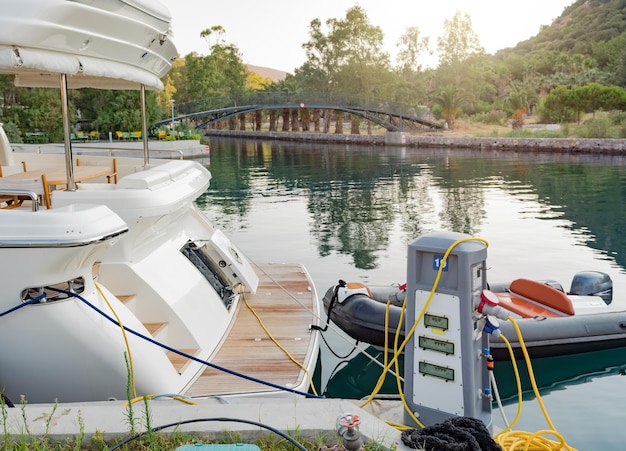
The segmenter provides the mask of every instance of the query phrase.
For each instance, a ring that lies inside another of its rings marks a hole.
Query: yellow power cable
[[[386,306],[385,316],[384,341],[384,348],[383,369],[372,392],[369,396],[364,402],[358,406],[362,408],[371,402],[379,392],[385,380],[387,371],[390,369],[391,365],[390,362],[388,365],[388,335],[389,331],[388,328],[390,304],[389,299]],[[401,314],[397,329],[399,331],[402,318],[402,311]]]
[[[408,404],[402,387],[402,383],[399,376],[399,358],[394,358],[394,368],[396,372],[396,381],[399,395],[402,402],[404,408],[411,418],[419,427],[424,428],[426,427],[416,416]],[[400,334],[399,332],[400,328],[398,326],[394,340],[394,356],[400,356],[401,351],[398,350],[398,343]],[[400,321],[400,325],[404,315],[405,309],[401,310]],[[401,346],[404,347],[407,342],[406,339]],[[423,315],[423,312],[418,318],[418,322]]]
[[[505,336],[501,334],[500,337],[505,343],[509,352],[515,376],[517,390],[518,400],[518,407],[516,415],[512,422],[502,431],[499,434],[505,433],[512,429],[512,428],[517,422],[521,416],[523,401],[522,391],[521,384],[521,380],[517,364],[513,350],[509,340]]]
[[[131,381],[131,385],[134,398],[123,405],[131,404],[144,399],[143,396],[137,396],[135,383],[133,361],[129,343],[127,335],[121,319],[98,284],[94,283],[95,286],[110,310],[113,313],[120,328],[124,339],[129,361],[129,370]],[[172,398],[188,404],[196,404],[196,403],[181,396],[171,395],[170,397]],[[159,395],[155,394],[146,395],[145,398],[151,399]]]
[[[286,354],[289,359],[297,365],[304,371],[308,378],[313,392],[317,396],[319,396],[316,389],[312,378],[309,372],[305,366],[294,358],[285,347],[280,344],[271,333],[265,325],[260,317],[249,303],[246,296],[242,290],[241,294],[245,303],[247,307],[256,318],[262,328],[266,333],[271,340]]]
[[[514,363],[514,367],[516,375],[518,387],[518,397],[519,403],[518,410],[518,414],[510,427],[495,436],[495,441],[506,451],[513,451],[517,450],[532,451],[556,450],[577,451],[568,445],[561,434],[557,432],[550,418],[540,395],[536,382],[529,355],[519,327],[515,319],[509,316],[509,320],[515,329],[526,364],[532,388],[544,416],[550,428],[549,430],[541,430],[534,433],[522,431],[514,431],[508,430],[512,425],[516,423],[521,413],[521,385],[519,381],[519,374]],[[508,344],[511,357],[515,363],[515,359],[510,344]],[[558,441],[551,440],[545,437],[545,435],[553,435]],[[507,339],[502,334],[500,338]]]
[[[157,397],[164,396],[168,397],[181,402],[191,405],[196,405],[196,402],[183,396],[173,394],[171,395],[165,395],[149,394],[151,395],[138,396],[129,401],[123,404],[127,407],[129,404],[133,404],[137,402],[143,401],[145,399],[149,400]]]
[[[253,263],[259,271],[275,284],[286,294],[306,311],[322,323],[323,319],[317,313],[307,306],[305,305],[286,288],[279,282],[273,278],[270,274],[257,264]],[[369,354],[364,350],[356,345],[351,345],[360,353],[367,358],[373,363],[381,366],[381,363],[374,357]],[[351,344],[354,342],[348,340],[347,336],[331,322],[325,325],[336,332],[340,338]]]
[[[383,421],[390,426],[400,431],[404,431],[414,429],[413,427],[398,423],[388,420]]]
[[[386,372],[385,369],[387,367],[388,359],[388,341],[389,319],[389,315],[391,304],[390,300],[388,298],[386,305],[385,315],[384,340],[384,346],[383,350],[384,354],[383,359],[383,370],[381,374],[384,376]],[[378,393],[384,382],[385,377],[379,377],[377,384],[375,388],[377,393]]]
[[[136,389],[135,384],[133,364],[132,356],[128,339],[125,329],[121,320],[100,287],[98,283],[95,283],[94,285],[112,313],[114,315],[122,333],[127,351],[129,362],[129,370],[131,381],[131,385],[134,397],[137,397]]]

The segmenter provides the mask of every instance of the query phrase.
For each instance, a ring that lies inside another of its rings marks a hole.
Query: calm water
[[[462,232],[488,240],[489,282],[503,282],[519,277],[559,280],[567,290],[576,271],[591,269],[607,272],[614,280],[615,309],[626,309],[626,160],[620,157],[600,157],[434,149],[382,148],[212,139],[210,166],[213,177],[211,189],[199,201],[200,207],[252,260],[271,262],[301,262],[308,268],[320,296],[339,279],[360,280],[376,286],[406,281],[406,244],[424,233],[441,230]],[[623,449],[626,438],[626,377],[626,350],[621,350],[594,358],[545,362],[535,369],[543,380],[543,400],[558,431],[578,450]],[[515,429],[533,431],[547,428],[531,395],[524,403],[522,419]],[[345,354],[353,342],[330,332],[326,335],[334,350]],[[331,374],[333,357],[325,350],[324,378]],[[510,402],[506,407],[508,419],[513,419],[517,406]],[[503,424],[495,410],[494,422]]]

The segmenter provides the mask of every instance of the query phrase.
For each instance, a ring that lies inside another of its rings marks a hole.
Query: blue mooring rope
[[[202,360],[159,342],[136,331],[125,326],[122,326],[124,330],[155,345],[189,359],[210,367],[244,379],[262,384],[270,387],[300,395],[309,398],[316,398],[323,399],[323,396],[303,392],[249,376],[212,363],[207,361]],[[105,318],[120,328],[120,323],[83,297],[76,293],[51,287],[45,287],[56,292],[65,294],[69,296],[77,298]],[[31,300],[0,314],[0,317],[19,309],[27,305],[30,305],[40,301],[45,295],[45,293]]]

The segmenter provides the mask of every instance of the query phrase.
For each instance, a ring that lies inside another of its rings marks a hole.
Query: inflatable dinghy
[[[508,311],[518,324],[525,344],[531,357],[547,357],[626,347],[626,311],[613,311],[609,306],[612,300],[612,281],[607,274],[594,271],[584,271],[575,275],[569,292],[565,293],[561,285],[553,281],[537,281],[526,279],[517,279],[509,284],[489,286],[497,298],[500,306]],[[337,285],[329,288],[323,299],[328,318],[349,336],[359,341],[380,347],[385,346],[385,331],[387,331],[387,346],[392,349],[401,314],[402,305],[406,296],[406,286],[369,287],[361,283],[340,281]],[[512,345],[516,358],[521,358],[522,354],[518,338],[510,321],[490,320]],[[491,336],[490,347],[495,360],[509,359],[508,350],[503,340]],[[404,323],[400,327],[398,342],[404,341]]]

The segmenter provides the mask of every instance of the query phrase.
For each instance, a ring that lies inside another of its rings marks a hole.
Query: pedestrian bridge
[[[443,125],[426,118],[428,112],[426,108],[421,109],[393,102],[376,99],[368,99],[343,94],[282,91],[278,92],[257,92],[247,93],[240,96],[227,96],[207,98],[174,106],[177,114],[172,117],[155,123],[156,126],[168,124],[173,121],[188,120],[194,122],[197,129],[202,129],[224,120],[244,114],[261,110],[310,109],[340,111],[361,117],[384,128],[389,131],[408,131],[434,129],[442,129]]]

